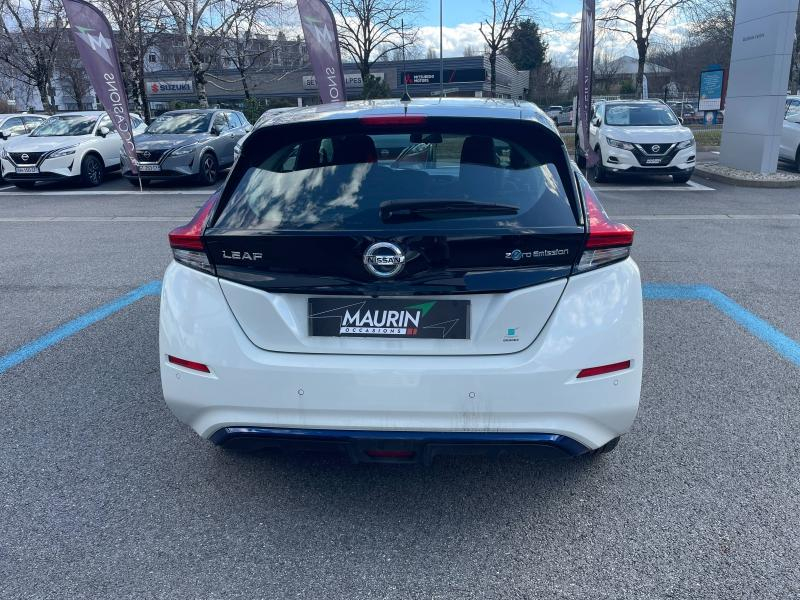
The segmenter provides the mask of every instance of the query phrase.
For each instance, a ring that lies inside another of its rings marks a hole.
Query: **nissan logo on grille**
[[[654,153],[658,153],[660,150],[660,145],[656,144],[655,144],[651,146],[651,151]]]
[[[29,156],[27,153],[23,153],[20,157],[22,160],[22,161],[26,162],[29,160]]]
[[[378,277],[386,278],[396,275],[402,271],[405,263],[405,256],[398,246],[392,243],[386,242],[378,242],[370,246],[365,252],[363,259],[364,265],[368,272]]]
[[[146,158],[150,158],[151,154],[150,151],[149,151],[145,150],[147,151],[142,152],[142,156]]]

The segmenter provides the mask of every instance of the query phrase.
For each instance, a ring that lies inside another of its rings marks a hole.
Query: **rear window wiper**
[[[383,202],[380,206],[380,215],[383,222],[410,221],[428,219],[440,219],[457,218],[461,215],[468,216],[479,215],[488,216],[513,215],[519,213],[519,208],[513,205],[494,203],[487,203],[463,200],[439,200],[433,201],[422,200],[418,201],[393,201]]]

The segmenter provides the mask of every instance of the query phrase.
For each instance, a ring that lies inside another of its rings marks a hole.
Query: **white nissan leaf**
[[[99,186],[104,180],[107,172],[119,169],[122,141],[107,113],[100,111],[58,113],[37,126],[30,135],[13,138],[0,150],[0,168],[5,179],[20,188],[31,188],[38,182],[49,182],[75,178],[86,186]],[[131,115],[135,133],[142,133],[146,127],[139,115]]]
[[[631,426],[638,409],[642,371],[642,295],[638,268],[629,255],[634,231],[609,219],[591,188],[572,163],[552,121],[533,104],[479,99],[446,99],[339,104],[296,110],[257,126],[243,143],[241,154],[227,181],[189,223],[169,233],[174,258],[163,279],[160,315],[160,364],[164,397],[171,410],[202,437],[229,448],[313,447],[343,450],[353,461],[429,462],[436,454],[511,451],[577,456],[612,450]],[[385,153],[401,137],[405,139],[404,151]]]

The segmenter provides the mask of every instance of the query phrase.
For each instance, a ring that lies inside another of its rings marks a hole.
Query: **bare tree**
[[[472,45],[465,45],[463,49],[463,56],[466,57],[478,56],[480,53],[476,47]]]
[[[331,0],[329,3],[337,19],[340,45],[356,64],[362,77],[362,81],[366,81],[373,64],[383,56],[400,50],[405,42],[407,47],[417,44],[418,30],[409,23],[421,10],[420,0]]]
[[[222,55],[238,73],[237,83],[241,84],[246,100],[252,98],[248,77],[251,72],[260,70],[272,63],[273,45],[268,37],[274,18],[273,11],[281,8],[280,0],[265,0],[261,3],[252,5],[239,18],[234,20],[231,26],[226,44],[222,47]]]
[[[595,83],[600,91],[607,93],[609,92],[620,69],[620,58],[608,50],[603,49],[599,52],[593,64],[594,76]]]
[[[426,58],[429,60],[437,59],[438,57],[438,53],[436,49],[432,47],[427,48]]]
[[[5,71],[12,77],[24,84],[35,86],[39,93],[44,110],[49,114],[55,111],[55,91],[53,85],[53,78],[58,52],[58,47],[64,35],[66,24],[63,6],[58,0],[0,0],[0,61],[8,67]]]
[[[71,98],[77,106],[78,111],[84,109],[84,100],[92,90],[92,87],[85,68],[76,52],[68,52],[65,47],[63,52],[59,54],[56,64],[56,71],[58,75],[58,81],[64,98]]]
[[[638,64],[636,79],[636,93],[641,95],[642,83],[648,51],[654,33],[663,22],[672,14],[678,10],[684,10],[693,4],[694,0],[612,0],[598,19],[601,26],[609,31],[618,33],[631,38],[637,48]]]
[[[514,29],[527,0],[491,0],[491,16],[484,19],[480,25],[480,32],[486,43],[488,50],[490,65],[490,75],[491,95],[496,96],[496,63],[497,55],[504,52],[511,34]]]
[[[206,88],[208,72],[219,59],[222,48],[226,43],[233,24],[251,9],[252,4],[259,0],[162,0],[173,20],[172,26],[183,38],[190,68],[196,89],[199,106],[208,108],[208,97]]]
[[[124,82],[128,94],[136,111],[142,114],[147,121],[151,118],[146,94],[144,77],[147,54],[165,30],[167,13],[163,2],[159,0],[97,0],[117,30],[115,36],[117,44]]]

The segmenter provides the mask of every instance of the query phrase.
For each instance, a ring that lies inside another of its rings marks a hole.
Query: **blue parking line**
[[[758,317],[715,288],[704,285],[685,285],[655,284],[651,283],[643,285],[643,297],[648,300],[705,300],[737,323],[750,333],[770,346],[779,354],[796,365],[800,366],[800,343],[790,338],[775,328],[766,321]]]
[[[39,338],[26,344],[7,355],[0,357],[0,375],[6,371],[65,339],[73,335],[95,323],[104,319],[146,296],[160,295],[161,281],[152,281],[63,325]]]
[[[800,343],[790,338],[719,291],[712,287],[704,285],[685,285],[649,283],[643,285],[643,297],[647,300],[701,300],[706,301],[735,321],[746,330],[770,346],[779,354],[796,365],[800,366]],[[93,324],[110,316],[144,297],[160,295],[161,281],[152,281],[104,305],[69,322],[41,337],[0,358],[0,375],[6,371]]]

